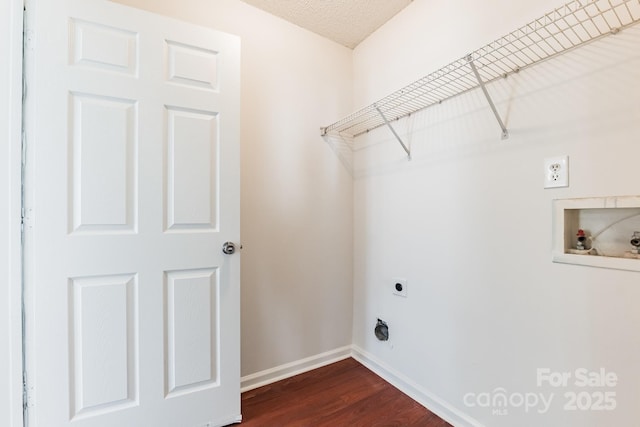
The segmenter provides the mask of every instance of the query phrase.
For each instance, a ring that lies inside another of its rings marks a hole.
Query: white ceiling
[[[352,49],[406,6],[413,0],[241,0],[247,3],[332,40]]]

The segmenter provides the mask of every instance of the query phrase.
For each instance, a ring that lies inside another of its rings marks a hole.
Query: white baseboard
[[[224,421],[220,424],[217,426],[221,427],[225,427],[234,424],[240,424],[242,421],[242,415],[238,415]]]
[[[296,361],[245,376],[241,378],[241,392],[244,392],[285,379],[320,367],[351,357],[351,346],[346,346]]]
[[[461,427],[483,427],[483,424],[429,392],[405,376],[392,369],[374,356],[357,346],[353,344],[351,356],[366,367],[438,416],[454,426]]]
[[[402,374],[394,370],[374,356],[356,345],[339,348],[313,356],[245,376],[241,378],[241,393],[269,384],[342,360],[352,357],[376,374],[388,382],[438,416],[454,426],[461,427],[484,427],[483,424],[434,395]]]

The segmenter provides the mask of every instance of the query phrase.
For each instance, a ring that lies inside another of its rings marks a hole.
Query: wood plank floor
[[[450,425],[383,380],[354,359],[351,358],[287,379],[243,393],[242,398],[243,421],[240,427],[342,427],[446,427]]]

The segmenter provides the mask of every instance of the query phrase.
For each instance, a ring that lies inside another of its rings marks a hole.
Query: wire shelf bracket
[[[384,122],[386,126],[387,126],[398,141],[404,150],[407,154],[409,160],[411,159],[411,155],[410,150],[405,144],[392,126],[382,111],[378,106],[374,104],[375,108]]]
[[[347,141],[382,126],[388,127],[410,157],[410,150],[390,124],[395,121],[459,95],[481,88],[502,130],[502,139],[508,138],[508,132],[487,89],[487,85],[496,80],[505,78],[526,68],[622,30],[640,22],[640,0],[572,0],[537,19],[404,87],[380,100],[320,129],[323,137],[336,136]]]
[[[499,125],[502,130],[502,140],[507,139],[509,136],[508,130],[505,125],[499,114],[493,101],[487,89],[485,84],[482,79],[474,62],[472,55],[468,55],[466,58],[484,94],[495,117]]]

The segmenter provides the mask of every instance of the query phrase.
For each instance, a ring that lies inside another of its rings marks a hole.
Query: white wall
[[[0,26],[2,34],[0,38],[0,57],[4,60],[0,70],[0,268],[0,425],[15,427],[22,426],[21,365],[20,276],[19,227],[20,205],[19,181],[20,175],[20,144],[21,50],[21,1],[0,1]]]
[[[500,141],[498,127],[478,90],[435,107],[396,125],[412,146],[413,160],[407,163],[400,148],[383,128],[364,137],[365,148],[355,153],[355,189],[348,173],[318,134],[318,127],[373,101],[560,5],[556,0],[532,1],[416,0],[353,52],[236,0],[118,0],[124,3],[236,34],[242,38],[242,272],[242,372],[244,376],[351,344],[351,308],[355,346],[411,380],[418,389],[442,401],[442,405],[489,426],[633,425],[640,416],[636,400],[640,392],[640,331],[638,273],[551,264],[551,199],[640,193],[635,167],[640,156],[640,85],[640,28],[633,28],[522,72],[489,87],[511,132],[510,140]],[[618,374],[617,409],[611,412],[563,411],[565,389],[537,388],[536,368],[562,371],[603,368]],[[0,277],[1,300],[12,315],[0,315],[0,341],[20,344],[7,328],[20,299],[5,286],[16,274],[11,257],[9,213],[15,206],[10,179],[17,157],[9,144],[1,144],[0,198],[11,202],[0,205]],[[542,415],[510,407],[507,416],[492,415],[490,409],[464,406],[465,393],[492,392],[500,386],[510,393],[556,393],[550,411]],[[561,153],[571,156],[571,188],[542,190],[542,159]],[[392,342],[381,344],[371,334],[377,316],[389,321]],[[0,370],[0,424],[6,425],[8,394],[7,370]],[[392,297],[389,285],[392,277],[408,278],[409,298]],[[7,102],[0,105],[0,133],[7,135]],[[0,99],[7,101],[8,77],[0,68]],[[0,366],[13,361],[5,346],[0,347]],[[6,58],[7,39],[2,37],[1,54]],[[0,4],[4,27],[6,2]]]
[[[319,127],[352,110],[352,51],[237,0],[187,0],[178,2],[169,0],[118,0],[124,3],[238,35],[242,38],[241,113],[241,231],[244,248],[242,255],[242,372],[245,376],[349,345],[351,341],[352,301],[352,179],[332,151],[319,135]]]
[[[408,162],[390,133],[384,127],[367,135],[355,157],[354,345],[408,380],[423,394],[442,400],[436,409],[468,415],[486,426],[575,426],[636,425],[640,415],[637,399],[640,394],[640,309],[640,277],[637,273],[551,263],[551,199],[639,194],[638,165],[640,157],[640,25],[523,71],[489,86],[512,136],[502,142],[499,128],[479,89],[396,123],[398,131],[411,143],[413,160]],[[354,50],[355,105],[365,105],[536,18],[563,2],[551,1],[458,0],[454,1],[417,0]],[[491,408],[465,406],[463,398],[467,393],[492,393],[501,386],[508,393],[555,393],[549,412],[542,414],[510,406],[507,415],[492,415]],[[537,368],[573,372],[579,368],[615,372],[620,380],[615,388],[591,389],[536,387]],[[617,408],[613,411],[564,411],[565,392],[616,391]],[[570,188],[543,190],[543,158],[563,154],[570,155]],[[389,322],[391,343],[377,342],[372,330],[379,315]],[[408,278],[408,299],[391,296],[392,277]]]

